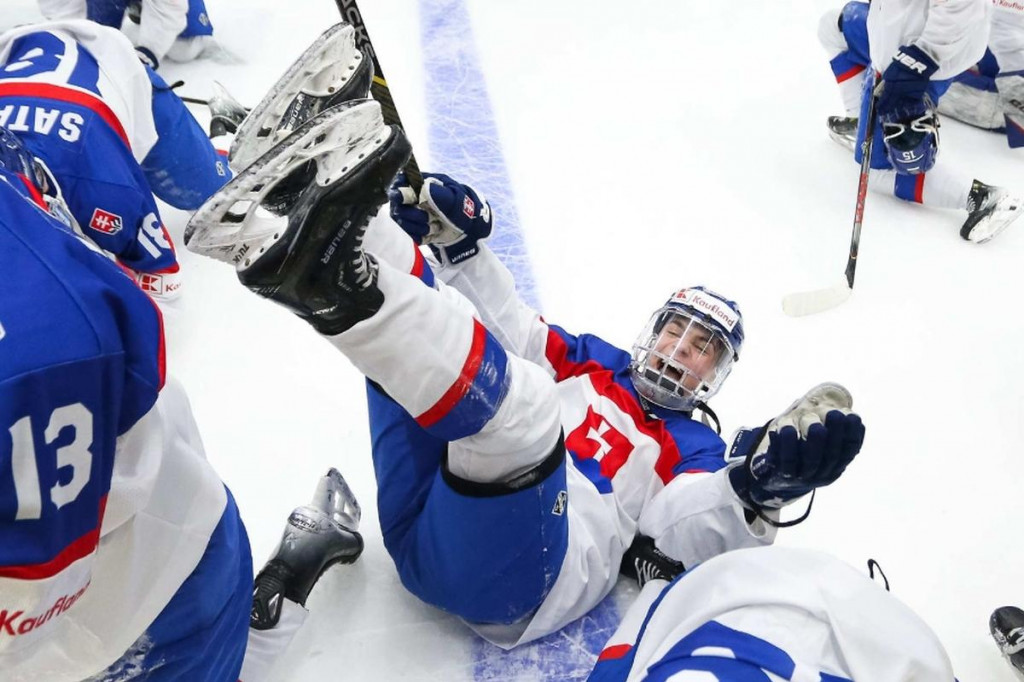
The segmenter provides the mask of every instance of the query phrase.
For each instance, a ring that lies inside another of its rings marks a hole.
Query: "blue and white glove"
[[[398,176],[389,194],[391,216],[417,243],[430,245],[438,257],[446,264],[458,264],[479,252],[478,242],[490,235],[493,223],[492,211],[485,198],[472,189],[443,174],[423,173],[424,182],[418,195],[411,189],[403,172]]]
[[[933,107],[925,99],[932,75],[938,71],[938,64],[927,54],[915,45],[907,45],[899,48],[891,63],[883,72],[881,82],[876,91],[878,97],[876,106],[879,118],[883,123],[900,122],[921,117]]]
[[[865,431],[859,416],[851,412],[852,398],[849,392],[839,384],[825,383],[814,387],[781,414],[763,427],[739,430],[735,436],[729,457],[743,460],[729,470],[730,481],[739,498],[750,510],[777,509],[819,487],[826,486],[836,481],[861,449]]]

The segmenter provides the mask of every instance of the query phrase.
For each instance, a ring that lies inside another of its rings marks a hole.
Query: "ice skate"
[[[968,217],[961,229],[960,234],[963,239],[977,243],[987,242],[1004,230],[1024,213],[1022,201],[1001,188],[990,186],[975,179],[968,200]]]
[[[210,111],[210,137],[214,138],[225,134],[236,133],[240,124],[245,119],[248,112],[218,81],[213,82],[213,94],[208,101],[208,107]]]
[[[229,158],[233,169],[246,167],[277,143],[286,138],[307,121],[328,108],[341,103],[367,97],[373,76],[373,62],[356,47],[354,26],[342,23],[329,28],[295,61],[239,127],[229,153]]]
[[[852,151],[855,147],[859,122],[858,118],[851,117],[829,116],[827,120],[827,126],[830,138],[841,145]]]
[[[1004,657],[1014,670],[1019,680],[1024,680],[1024,612],[1019,608],[1011,606],[1004,606],[995,610],[991,616],[989,625],[991,634]]]
[[[191,221],[184,237],[189,249],[236,265],[240,281],[256,293],[284,305],[325,334],[335,335],[375,313],[383,297],[376,287],[376,264],[360,247],[369,221],[387,200],[387,188],[411,154],[410,145],[399,127],[384,125],[379,104],[369,99],[335,106],[312,119],[238,175],[200,208]],[[280,216],[271,215],[259,203],[273,191],[276,184],[307,161],[313,169],[311,179]]]
[[[313,587],[327,569],[338,563],[350,564],[358,559],[363,549],[363,541],[358,529],[361,513],[358,502],[340,473],[332,467],[320,481],[311,503],[297,508],[290,514],[281,540],[274,554],[255,578],[253,601],[250,623],[251,627],[261,630],[274,627],[279,621],[283,598],[303,605]]]
[[[651,580],[660,580],[671,581],[684,572],[685,568],[682,563],[671,558],[662,552],[656,547],[652,538],[638,534],[624,555],[620,567],[620,574],[636,580],[640,589]]]

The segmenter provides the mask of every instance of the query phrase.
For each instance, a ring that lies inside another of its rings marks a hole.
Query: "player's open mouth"
[[[677,383],[681,382],[684,376],[684,372],[675,365],[660,357],[656,357],[653,364],[653,368],[665,378],[669,379]]]

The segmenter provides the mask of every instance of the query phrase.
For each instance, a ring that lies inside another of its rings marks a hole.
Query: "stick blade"
[[[830,287],[815,290],[793,293],[784,297],[782,306],[785,313],[794,317],[800,317],[819,313],[841,305],[852,295],[852,289],[844,279],[837,284]]]

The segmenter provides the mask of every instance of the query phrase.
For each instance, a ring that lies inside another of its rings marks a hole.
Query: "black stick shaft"
[[[862,157],[850,249],[845,275],[849,287],[853,289],[866,197],[868,192],[871,158],[876,125],[876,102],[875,87],[872,87],[868,106],[865,137],[861,147]],[[877,76],[875,82],[877,84]]]
[[[380,105],[385,123],[398,126],[404,128],[376,53],[370,39],[366,26],[359,9],[356,0],[335,0],[340,13],[343,20],[351,24],[356,30],[356,46],[366,51],[371,57],[375,73],[371,87],[371,94]],[[422,175],[414,155],[409,160],[404,169],[409,184],[417,193],[422,185]]]

